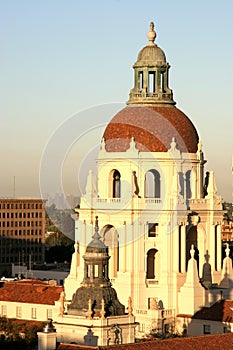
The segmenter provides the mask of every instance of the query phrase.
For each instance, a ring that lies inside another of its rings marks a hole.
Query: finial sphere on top
[[[149,41],[148,45],[155,45],[154,42],[154,41],[156,37],[156,32],[154,30],[154,22],[151,22],[150,25],[150,30],[148,32],[148,36],[147,34]]]

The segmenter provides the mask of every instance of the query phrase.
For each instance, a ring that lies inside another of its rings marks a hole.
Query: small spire
[[[192,259],[194,259],[195,250],[194,249],[194,245],[193,244],[191,245],[190,254]]]
[[[154,22],[151,22],[150,25],[150,30],[149,30],[147,35],[149,40],[148,46],[153,46],[156,44],[154,43],[156,36],[156,32],[154,30]]]
[[[98,218],[98,217],[97,215],[95,218],[95,232],[93,236],[91,237],[94,239],[95,239],[99,240],[101,237],[99,234]]]
[[[132,315],[133,310],[132,303],[132,299],[129,295],[128,300],[128,314],[131,315]]]

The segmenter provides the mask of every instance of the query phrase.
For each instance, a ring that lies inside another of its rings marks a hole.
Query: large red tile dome
[[[133,137],[136,144],[136,148],[140,151],[147,152],[167,152],[171,146],[172,139],[175,138],[179,151],[193,153],[197,152],[198,138],[197,132],[193,124],[185,114],[173,105],[167,106],[161,106],[155,105],[153,106],[128,106],[116,114],[105,129],[103,137],[105,140],[107,152],[125,152],[130,146],[130,142]]]

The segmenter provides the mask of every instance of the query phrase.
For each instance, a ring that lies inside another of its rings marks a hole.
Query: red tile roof
[[[123,109],[115,115],[106,128],[103,136],[106,143],[106,150],[109,152],[125,152],[129,147],[131,138],[134,137],[137,149],[146,152],[167,152],[173,137],[175,137],[177,144],[177,148],[183,152],[188,152],[193,153],[197,152],[198,136],[196,129],[188,117],[184,113],[174,106],[132,107],[130,106]]]
[[[79,345],[71,344],[60,344],[57,350],[67,350],[82,349],[117,350],[180,350],[226,350],[233,349],[233,333],[227,333],[223,334],[208,335],[193,337],[177,338],[161,340],[157,340],[145,341],[139,343],[116,345],[107,346],[91,347],[83,347]]]
[[[35,280],[21,280],[23,281],[5,282],[0,288],[0,301],[4,301],[24,303],[43,304],[54,305],[55,301],[59,300],[60,294],[63,290],[63,287],[59,286],[53,286],[46,282]]]
[[[210,307],[204,307],[199,311],[194,314],[192,318],[195,319],[201,319],[214,321],[227,322],[233,322],[233,300],[219,300],[214,304]]]

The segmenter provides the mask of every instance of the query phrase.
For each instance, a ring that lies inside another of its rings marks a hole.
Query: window
[[[203,333],[206,334],[211,334],[211,329],[210,325],[204,325],[203,328]]]
[[[21,306],[17,306],[16,309],[16,318],[21,318],[22,316],[22,310]]]
[[[47,319],[52,319],[52,309],[47,309]]]
[[[141,323],[139,325],[139,332],[145,332],[145,324]]]
[[[1,316],[7,316],[7,306],[5,305],[1,305]]]
[[[158,223],[148,223],[148,237],[156,237],[157,232],[158,228]]]
[[[120,194],[121,190],[120,186],[121,182],[120,184],[120,178],[121,176],[118,170],[115,170],[113,173],[113,198],[120,198]]]
[[[31,311],[31,315],[32,319],[36,319],[37,317],[37,309],[36,308],[32,308]]]
[[[157,170],[153,169],[152,169],[148,171],[145,176],[145,197],[148,198],[160,198],[161,196],[161,183],[160,174]]]
[[[146,278],[149,279],[155,279],[155,256],[157,252],[157,250],[155,249],[150,249],[147,253],[147,265]]]

